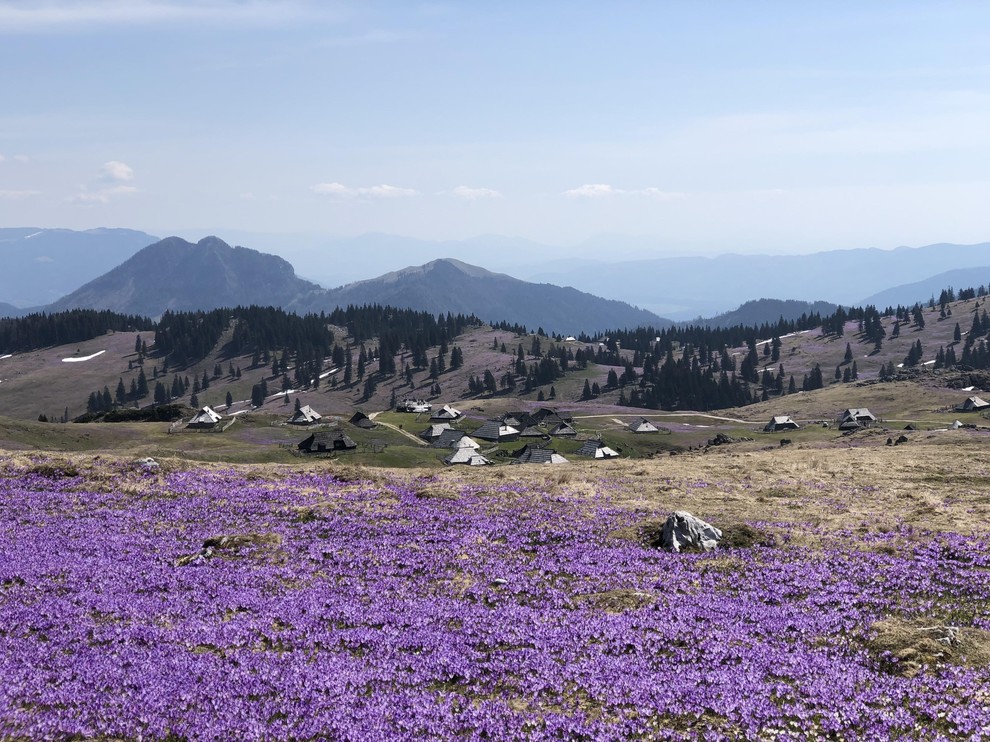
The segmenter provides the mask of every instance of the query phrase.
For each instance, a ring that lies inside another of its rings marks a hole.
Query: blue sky
[[[6,226],[131,227],[159,234],[232,231],[333,237],[382,232],[428,239],[460,239],[485,234],[514,235],[564,247],[605,234],[628,237],[639,253],[788,252],[990,240],[990,57],[990,5],[983,3],[607,2],[269,2],[259,1],[0,2],[0,224]]]

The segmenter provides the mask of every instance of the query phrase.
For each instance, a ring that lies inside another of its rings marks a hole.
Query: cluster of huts
[[[297,449],[304,453],[325,453],[337,451],[349,451],[357,448],[357,443],[340,428],[335,427],[328,430],[316,431],[299,443]],[[305,405],[288,420],[289,424],[302,425],[309,425],[319,423],[323,418]],[[351,425],[363,429],[373,429],[377,424],[361,411],[356,411],[348,421]],[[304,410],[309,410],[310,414],[300,415]]]
[[[555,439],[574,439],[578,436],[572,419],[551,408],[544,407],[532,412],[509,412],[486,421],[469,435],[457,429],[438,415],[449,414],[449,408],[431,414],[430,423],[419,435],[433,447],[452,451],[444,459],[445,463],[475,466],[489,465],[494,463],[480,452],[481,446],[479,440],[493,445],[521,440],[525,445],[509,454],[514,459],[513,463],[536,463],[559,464],[569,461],[549,445]],[[605,444],[600,438],[585,440],[575,455],[596,459],[617,458],[619,453]],[[657,427],[643,417],[628,427],[637,432],[660,432]]]
[[[851,431],[870,427],[878,422],[878,418],[867,408],[848,408],[839,415],[835,422],[840,431]],[[766,432],[778,432],[797,429],[801,427],[790,417],[785,415],[780,415],[772,417],[763,429]],[[970,396],[952,409],[958,412],[976,412],[990,410],[990,403],[977,396]],[[952,427],[962,427],[962,423],[956,422]],[[906,429],[915,429],[913,425],[908,425]]]
[[[845,431],[866,428],[878,422],[878,418],[867,408],[849,408],[842,412],[836,420],[838,430]],[[779,432],[798,429],[800,426],[790,417],[785,415],[773,416],[763,429],[766,432]]]

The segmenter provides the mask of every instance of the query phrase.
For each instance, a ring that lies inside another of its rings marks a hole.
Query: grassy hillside
[[[847,323],[843,337],[825,336],[815,329],[783,337],[780,363],[765,363],[774,374],[780,364],[799,382],[817,363],[822,366],[826,389],[777,397],[744,408],[698,413],[689,410],[666,412],[618,406],[619,390],[609,391],[590,401],[580,400],[585,380],[604,386],[611,367],[592,364],[582,370],[572,369],[554,384],[555,399],[549,399],[550,384],[524,394],[521,387],[499,390],[495,395],[470,393],[469,380],[490,370],[498,379],[514,366],[518,346],[524,347],[527,365],[535,360],[528,352],[534,337],[486,327],[472,328],[451,343],[463,351],[464,366],[431,379],[427,370],[415,371],[411,387],[401,370],[412,358],[405,352],[395,358],[399,374],[380,380],[374,394],[366,400],[361,378],[347,387],[342,384],[343,372],[327,363],[319,389],[281,393],[282,377],[273,378],[269,367],[252,368],[250,355],[229,357],[222,353],[229,336],[223,336],[206,359],[177,372],[192,380],[212,375],[218,363],[224,373],[198,394],[198,402],[242,419],[221,440],[203,436],[189,438],[202,442],[201,458],[230,456],[232,460],[274,460],[291,454],[266,451],[260,454],[241,449],[257,443],[295,443],[300,437],[296,431],[264,437],[258,430],[279,431],[298,401],[326,415],[348,419],[356,408],[371,413],[388,410],[390,397],[430,397],[436,406],[450,402],[465,413],[464,428],[473,429],[485,419],[506,412],[552,406],[574,416],[581,438],[599,434],[630,456],[644,456],[703,445],[719,431],[736,438],[752,436],[772,415],[787,414],[802,422],[832,420],[846,407],[868,407],[895,429],[911,421],[923,428],[941,428],[961,416],[950,409],[969,394],[960,388],[971,379],[955,371],[932,371],[930,365],[920,365],[912,378],[878,384],[877,377],[882,366],[901,363],[913,344],[920,339],[926,360],[932,359],[940,346],[950,346],[957,321],[965,334],[971,323],[976,300],[951,304],[951,316],[940,320],[938,310],[925,310],[925,328],[903,325],[899,337],[892,339],[893,320],[884,320],[887,336],[880,350],[857,334],[856,322]],[[113,333],[71,346],[62,346],[0,358],[0,410],[10,420],[35,421],[40,414],[59,420],[67,410],[70,419],[84,412],[88,395],[107,386],[112,394],[121,378],[127,390],[140,373],[134,333]],[[77,433],[71,425],[62,433],[20,426],[6,423],[4,437],[12,447],[33,447],[52,435],[51,447],[84,450],[124,448],[174,450],[177,455],[196,457],[198,444],[176,445],[173,436],[158,440],[159,425],[90,424]],[[437,464],[437,453],[426,456],[400,432],[379,430],[392,449],[373,458],[398,465]],[[649,442],[626,433],[623,426],[642,414],[673,431],[661,441]],[[833,383],[834,368],[842,363],[848,342],[860,375],[857,382]],[[150,387],[155,385],[155,369],[162,368],[150,333],[137,333],[150,347],[143,369]],[[390,413],[381,419],[415,433],[427,425],[424,419]],[[270,394],[261,408],[250,405],[252,387],[265,378]],[[836,437],[836,432],[821,434],[799,433],[798,438],[817,445]],[[558,347],[550,338],[540,338],[543,351]],[[583,343],[561,341],[574,352],[584,347]],[[176,370],[171,368],[161,379],[168,386]],[[365,374],[375,374],[378,363],[369,361]],[[739,361],[747,350],[743,347],[731,350]],[[564,454],[575,447],[554,441]],[[430,395],[435,383],[441,387],[440,395]],[[225,404],[228,392],[234,400],[229,410]],[[177,402],[190,404],[190,393]],[[228,371],[241,369],[240,379]],[[344,328],[334,329],[343,338]]]

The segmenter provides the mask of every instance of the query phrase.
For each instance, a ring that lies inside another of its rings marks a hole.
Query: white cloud
[[[419,196],[419,192],[413,189],[399,187],[386,184],[367,187],[350,187],[337,182],[322,183],[311,186],[310,190],[319,195],[340,198],[353,198],[386,199]]]
[[[662,190],[656,187],[630,190],[619,189],[607,184],[586,184],[576,188],[564,191],[562,195],[572,198],[605,198],[619,196],[645,196],[661,201],[671,201],[684,197],[683,193]]]
[[[564,195],[570,198],[600,198],[615,195],[619,192],[610,185],[606,184],[586,184],[577,188],[571,189],[563,192]]]
[[[0,153],[0,163],[4,162],[6,158],[4,157],[2,153]]]
[[[117,161],[109,161],[104,164],[100,170],[101,178],[107,181],[118,182],[128,182],[134,179],[134,173],[132,168],[123,162]]]
[[[35,262],[46,263],[51,263],[56,262],[49,256],[43,255],[35,258]]]
[[[27,155],[21,154],[17,154],[19,155],[14,155],[12,159],[17,162],[22,163],[26,163],[30,161],[30,159]]]
[[[501,198],[503,194],[496,190],[487,188],[475,188],[461,185],[454,188],[450,191],[450,195],[460,200],[469,201],[484,199]]]
[[[41,191],[33,190],[0,190],[0,199],[16,200],[41,195]]]
[[[136,186],[126,184],[134,179],[134,172],[131,167],[121,161],[108,161],[102,165],[95,178],[87,185],[80,185],[77,193],[67,199],[70,203],[89,204],[106,204],[117,197],[131,195],[140,191]]]

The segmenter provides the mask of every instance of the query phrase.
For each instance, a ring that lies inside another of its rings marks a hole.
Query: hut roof
[[[356,448],[357,444],[345,433],[338,429],[337,430],[321,431],[315,432],[298,444],[299,450],[306,451],[311,453],[318,452],[338,450],[351,450]]]
[[[376,427],[376,423],[364,413],[360,411],[356,411],[349,420],[350,424],[351,424],[364,429],[370,429]]]
[[[439,409],[431,413],[430,420],[456,420],[462,416],[461,412],[445,404]]]
[[[797,429],[799,426],[789,416],[783,415],[781,416],[773,416],[768,424],[764,427],[764,431],[771,432],[776,430],[793,429]]]
[[[595,458],[614,458],[620,456],[617,452],[607,446],[600,440],[591,439],[584,442],[576,453],[577,455]]]
[[[555,464],[568,463],[568,460],[554,450],[549,448],[545,448],[529,444],[520,449],[512,454],[516,460],[512,463],[519,464]]]
[[[455,448],[467,447],[477,449],[481,446],[464,432],[460,430],[451,429],[447,429],[442,431],[438,437],[431,444],[433,447],[450,449]]]
[[[659,432],[659,429],[651,422],[644,417],[636,421],[635,421],[628,426],[631,431],[638,433],[646,433]]]
[[[189,421],[188,425],[195,426],[210,426],[214,425],[222,419],[222,416],[217,413],[209,406],[205,406]]]
[[[295,411],[288,421],[291,424],[310,424],[315,423],[322,419],[322,416],[308,405],[306,405]]]
[[[505,424],[498,420],[488,420],[480,427],[474,431],[473,436],[485,440],[496,441],[510,439],[518,436],[520,431],[512,426]]]
[[[839,419],[843,421],[850,420],[854,420],[860,422],[876,422],[877,420],[876,416],[867,408],[849,408],[842,413]]]
[[[955,411],[974,411],[990,407],[990,403],[983,400],[977,396],[971,396],[955,407]]]
[[[445,422],[446,423],[437,423],[429,425],[427,428],[420,433],[420,437],[428,441],[433,441],[440,437],[445,430],[451,430],[450,424]]]
[[[458,464],[472,466],[490,465],[494,463],[482,455],[469,448],[461,448],[456,450],[444,459],[444,462],[449,465],[454,465]]]

